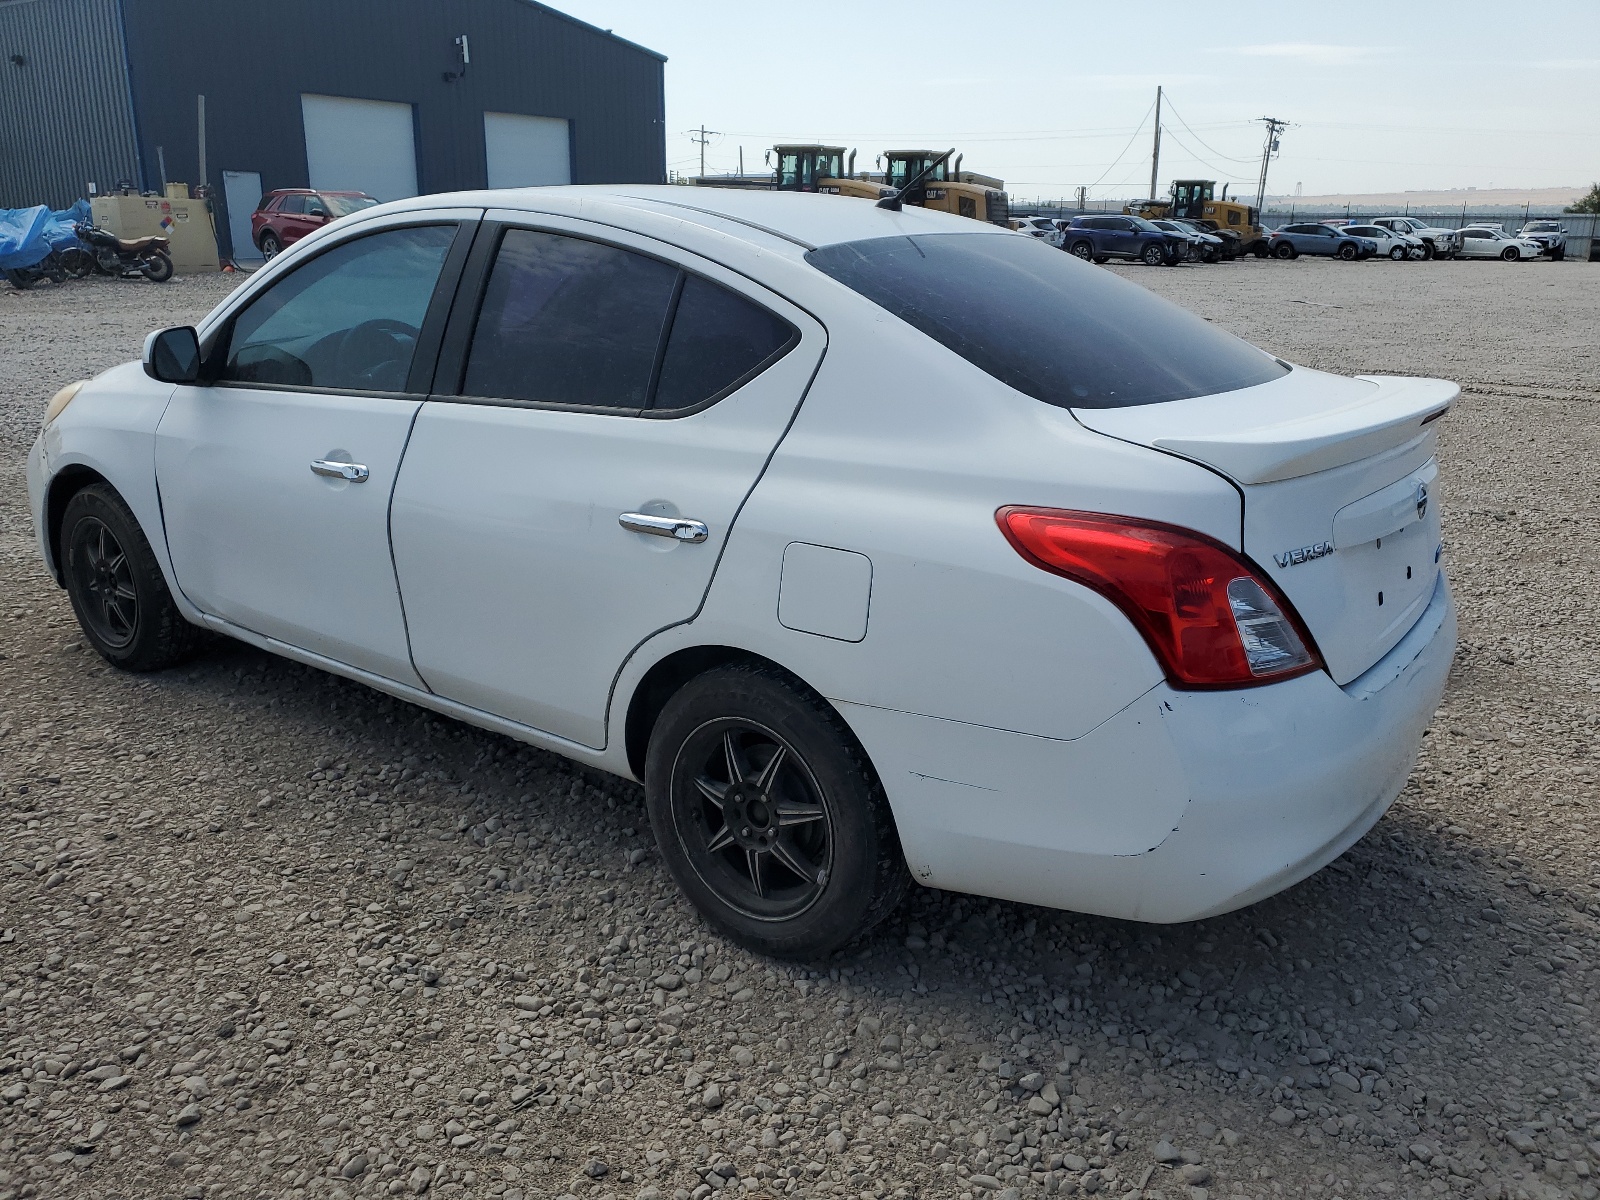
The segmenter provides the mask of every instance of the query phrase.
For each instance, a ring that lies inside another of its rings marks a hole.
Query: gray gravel
[[[1596,350],[1600,266],[1303,261],[1124,272],[1288,358],[1335,369],[1442,373],[1470,387],[1443,429],[1447,543],[1463,612],[1461,657],[1418,769],[1391,815],[1345,858],[1288,893],[1243,912],[1189,926],[1151,927],[922,891],[875,938],[809,970],[766,962],[710,937],[679,898],[652,850],[638,788],[237,645],[222,644],[189,667],[144,679],[113,673],[83,647],[65,599],[40,572],[31,541],[19,463],[44,401],[62,383],[134,354],[148,327],[198,317],[231,282],[84,283],[0,296],[0,1052],[0,1196],[325,1197],[392,1195],[559,1197],[1144,1195],[1177,1198],[1309,1196],[1595,1197],[1600,1145],[1596,819]]]

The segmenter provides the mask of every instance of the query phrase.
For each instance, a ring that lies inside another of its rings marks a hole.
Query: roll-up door
[[[413,107],[409,104],[330,96],[303,94],[301,98],[310,188],[321,190],[365,192],[383,202],[418,195]]]
[[[485,111],[484,123],[488,186],[492,189],[571,184],[569,123],[566,119]]]

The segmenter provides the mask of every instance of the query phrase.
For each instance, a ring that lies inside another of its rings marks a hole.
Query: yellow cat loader
[[[894,190],[908,187],[903,198],[906,203],[1005,226],[1009,223],[1009,200],[1001,180],[960,171],[960,157],[951,164],[949,151],[943,153],[927,150],[885,151],[886,172],[884,181]]]
[[[1226,184],[1221,199],[1215,197],[1216,180],[1178,180],[1173,182],[1169,198],[1139,201],[1125,207],[1124,212],[1150,219],[1180,219],[1196,221],[1220,233],[1227,241],[1229,233],[1239,240],[1234,254],[1251,253],[1258,257],[1267,257],[1268,234],[1260,224],[1257,208],[1226,198]]]
[[[773,148],[777,158],[775,173],[775,189],[841,195],[877,200],[891,194],[893,189],[883,184],[854,177],[854,150],[849,153],[848,165],[845,165],[845,151],[843,147],[816,145],[781,145]]]

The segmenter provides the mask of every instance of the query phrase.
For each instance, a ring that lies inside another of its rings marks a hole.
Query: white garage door
[[[569,122],[564,119],[485,111],[484,122],[487,162],[487,185],[491,188],[513,188],[571,183]]]
[[[418,195],[413,110],[409,104],[307,94],[301,95],[310,187],[319,190],[360,190],[383,202]]]

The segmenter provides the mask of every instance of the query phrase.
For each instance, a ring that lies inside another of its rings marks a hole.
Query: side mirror
[[[313,208],[309,210],[308,215],[313,218],[325,220],[329,219],[329,214],[327,210],[323,208]]]
[[[142,360],[145,373],[152,378],[162,382],[174,384],[193,384],[199,380],[201,361],[197,332],[191,325],[155,331],[144,342]]]

